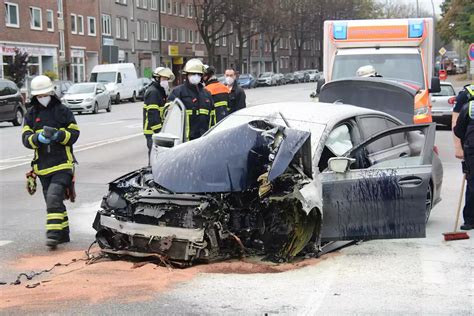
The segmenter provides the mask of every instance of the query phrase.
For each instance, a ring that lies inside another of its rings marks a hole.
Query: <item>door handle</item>
[[[424,182],[423,181],[420,177],[413,176],[409,176],[411,177],[406,177],[399,180],[398,182],[400,186],[401,186],[415,187],[420,185]]]

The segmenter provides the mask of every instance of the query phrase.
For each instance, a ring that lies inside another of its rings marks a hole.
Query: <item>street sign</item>
[[[446,50],[443,46],[439,51],[440,55],[445,55],[447,51]]]
[[[474,43],[471,43],[469,47],[468,56],[469,54],[469,59],[472,61],[474,61]]]

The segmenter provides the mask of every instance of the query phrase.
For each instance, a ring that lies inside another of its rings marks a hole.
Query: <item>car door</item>
[[[95,90],[96,88],[96,98],[100,109],[104,109],[107,107],[107,103],[106,103],[104,90],[102,85],[98,84],[97,83]]]
[[[435,137],[435,124],[417,124],[419,125],[400,126],[378,133],[350,150],[345,156],[356,160],[351,169],[343,173],[336,173],[327,169],[321,173],[321,177],[323,189],[323,220],[322,239],[327,241],[332,240],[358,240],[373,239],[414,238],[425,237],[426,219],[426,200],[432,174],[432,153]]]
[[[8,113],[8,86],[6,81],[4,81],[0,80],[0,120],[4,120],[7,119]]]

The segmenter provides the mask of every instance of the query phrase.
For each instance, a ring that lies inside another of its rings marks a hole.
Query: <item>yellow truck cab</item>
[[[418,90],[415,100],[413,122],[418,123],[425,123],[432,122],[430,92],[437,92],[440,88],[439,78],[433,78],[433,63],[434,41],[433,20],[429,18],[422,18],[418,19],[393,19],[324,21],[324,78],[325,82],[356,77],[358,69],[365,66],[372,66],[376,73],[377,77],[402,83]]]

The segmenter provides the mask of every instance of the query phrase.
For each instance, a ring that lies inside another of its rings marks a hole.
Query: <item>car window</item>
[[[17,93],[18,92],[18,88],[14,82],[8,82],[8,86],[10,91],[10,93],[8,93],[13,95]]]
[[[433,93],[433,96],[455,96],[455,92],[453,87],[450,85],[441,85],[441,91],[437,93]]]
[[[363,140],[367,140],[371,136],[376,134],[380,132],[394,127],[399,126],[399,124],[387,118],[376,116],[369,116],[365,117],[359,117],[359,124],[362,131],[363,136]],[[381,140],[376,141],[369,145],[367,149],[371,152],[379,151],[403,142],[405,140],[399,136],[401,135],[393,135],[393,137],[388,137],[387,139]]]
[[[0,82],[0,96],[4,96],[8,95],[8,87],[6,82]]]

